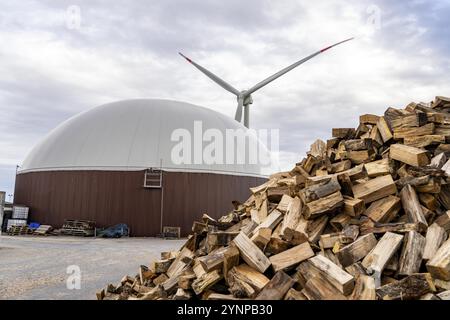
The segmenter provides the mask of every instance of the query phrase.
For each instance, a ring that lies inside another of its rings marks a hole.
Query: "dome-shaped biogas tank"
[[[277,166],[266,147],[258,139],[257,135],[248,134],[247,129],[239,123],[224,115],[209,109],[178,101],[154,99],[135,99],[115,102],[99,106],[74,116],[51,131],[30,153],[23,162],[20,173],[40,171],[71,170],[115,170],[119,171],[138,170],[152,167],[161,168],[168,171],[203,172],[256,176],[266,176],[277,171]],[[247,135],[246,142],[243,146],[236,137],[243,134]],[[257,145],[259,156],[251,158]]]

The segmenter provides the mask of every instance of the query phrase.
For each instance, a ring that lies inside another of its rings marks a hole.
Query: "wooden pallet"
[[[13,236],[20,235],[24,235],[29,233],[30,231],[28,227],[28,226],[24,225],[26,226],[12,226],[8,229],[7,234]]]
[[[60,234],[66,235],[77,236],[83,236],[85,237],[94,235],[94,230],[85,230],[77,229],[63,228],[60,230]]]
[[[41,225],[32,233],[35,235],[48,236],[50,231],[54,228],[53,227],[49,225]]]
[[[60,234],[66,235],[79,236],[87,237],[88,236],[93,236],[95,232],[95,222],[86,220],[65,220],[64,224],[60,230]]]
[[[164,227],[163,228],[163,238],[166,239],[180,239],[180,227],[170,227],[166,226]]]

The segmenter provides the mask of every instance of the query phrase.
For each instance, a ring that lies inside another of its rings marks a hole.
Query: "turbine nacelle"
[[[247,90],[238,91],[238,90],[219,77],[203,67],[199,65],[189,58],[180,53],[179,54],[208,77],[226,90],[236,95],[238,104],[235,115],[235,121],[242,122],[242,112],[244,109],[244,124],[248,129],[249,125],[249,105],[253,103],[253,100],[251,94],[255,92],[276,79],[300,65],[318,55],[342,43],[352,40],[354,38],[350,38],[332,45],[318,51],[296,62],[258,83],[254,86]]]

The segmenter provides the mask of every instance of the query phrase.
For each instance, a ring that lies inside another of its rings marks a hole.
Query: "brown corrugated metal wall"
[[[153,236],[160,232],[161,189],[143,188],[144,176],[144,171],[48,171],[25,173],[17,175],[14,199],[15,203],[29,206],[31,219],[42,224],[49,224],[59,228],[66,219],[78,219],[95,220],[98,227],[105,227],[120,223],[125,223],[130,226],[132,236]],[[204,173],[193,173],[163,172],[164,197],[163,210],[163,226],[181,226],[183,236],[189,234],[194,219],[199,219],[203,213],[207,213],[211,216],[218,218],[232,209],[231,200],[245,201],[249,195],[249,188],[262,183],[266,180],[261,178]]]

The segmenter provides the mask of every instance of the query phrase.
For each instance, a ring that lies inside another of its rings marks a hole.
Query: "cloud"
[[[357,39],[323,54],[253,94],[254,103],[251,107],[251,125],[256,128],[280,128],[281,164],[286,170],[302,158],[311,143],[317,138],[327,139],[333,127],[356,126],[359,113],[381,113],[389,106],[402,107],[411,101],[429,101],[436,95],[446,95],[450,78],[450,29],[447,25],[450,8],[448,1],[352,1],[320,0],[312,2],[286,1],[180,1],[49,1],[10,1],[2,1],[0,13],[0,34],[3,44],[0,48],[0,145],[1,187],[11,192],[16,164],[21,162],[32,147],[49,131],[68,117],[103,103],[121,99],[152,97],[176,99],[206,106],[230,116],[234,115],[236,101],[234,97],[213,83],[179,57],[176,52],[182,51],[238,88],[245,89],[293,62],[327,45],[356,34]],[[74,5],[81,9],[80,29],[67,28],[68,8]],[[380,30],[373,30],[373,17],[380,17]]]

